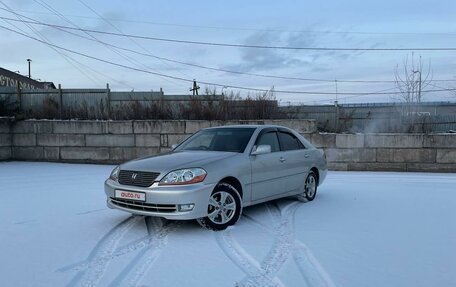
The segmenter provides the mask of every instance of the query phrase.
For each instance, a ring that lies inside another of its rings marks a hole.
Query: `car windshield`
[[[245,149],[255,129],[256,128],[214,128],[216,129],[201,130],[179,146],[175,151],[190,150],[219,151],[243,153]]]

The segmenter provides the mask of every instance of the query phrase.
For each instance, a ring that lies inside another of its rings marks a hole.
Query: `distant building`
[[[55,85],[51,82],[40,82],[19,74],[6,69],[0,68],[0,87],[18,87],[22,89],[56,89]]]

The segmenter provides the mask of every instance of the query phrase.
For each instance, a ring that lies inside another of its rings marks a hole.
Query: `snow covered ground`
[[[222,232],[207,231],[193,221],[175,222],[154,218],[134,217],[119,211],[106,209],[103,183],[113,166],[45,163],[5,162],[0,164],[0,286],[236,286],[382,286],[456,286],[456,174],[345,172],[330,172],[326,182],[321,186],[316,199],[310,203],[300,203],[292,199],[284,199],[247,208],[237,225]]]

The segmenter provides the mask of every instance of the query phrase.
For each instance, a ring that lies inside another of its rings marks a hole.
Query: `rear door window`
[[[292,134],[287,132],[279,132],[279,136],[281,147],[283,151],[297,150],[306,148],[304,146],[298,138]]]

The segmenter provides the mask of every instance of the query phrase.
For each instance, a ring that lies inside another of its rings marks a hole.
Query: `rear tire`
[[[216,231],[223,230],[230,226],[235,224],[239,219],[242,212],[242,200],[237,190],[232,185],[225,183],[219,183],[215,188],[210,197],[208,208],[208,216],[196,220],[202,226],[208,229]]]
[[[298,195],[297,197],[299,201],[306,202],[314,200],[315,197],[317,192],[318,183],[316,174],[312,171],[310,171],[305,181],[304,186],[304,192]]]

